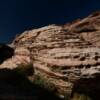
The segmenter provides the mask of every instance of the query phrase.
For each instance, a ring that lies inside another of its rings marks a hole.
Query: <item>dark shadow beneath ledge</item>
[[[5,69],[0,69],[0,100],[61,100],[57,97],[51,92],[43,88],[41,88],[41,87],[30,82],[24,75],[20,74],[17,72],[13,70]]]
[[[78,80],[78,81],[74,83],[74,86],[72,92],[72,98],[74,98],[75,98],[75,93],[76,94],[81,95],[79,96],[83,96],[84,94],[85,98],[88,97],[90,98],[86,99],[82,98],[84,99],[79,99],[76,100],[94,100],[100,100],[100,74],[96,74],[95,73],[94,78],[82,78]],[[74,100],[76,99],[71,99]]]

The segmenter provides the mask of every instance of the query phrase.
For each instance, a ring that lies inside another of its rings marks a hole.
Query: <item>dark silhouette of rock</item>
[[[0,43],[0,64],[7,59],[13,56],[14,54],[14,49],[4,44]]]

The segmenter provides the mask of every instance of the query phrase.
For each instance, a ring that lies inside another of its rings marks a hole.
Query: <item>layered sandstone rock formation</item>
[[[100,73],[100,12],[97,12],[81,20],[78,20],[74,22],[60,26],[56,25],[50,25],[42,28],[30,30],[31,31],[26,31],[20,35],[15,38],[11,45],[13,46],[15,50],[20,48],[24,48],[25,49],[29,52],[28,55],[20,60],[22,62],[24,61],[28,63],[32,62],[33,63],[33,67],[35,70],[35,75],[39,75],[41,77],[39,78],[44,78],[50,84],[52,84],[55,89],[55,93],[60,96],[60,97],[65,98],[66,94],[69,95],[72,93],[72,90],[74,86],[74,83],[83,78],[87,79],[94,78],[95,78],[95,75]],[[20,50],[14,57],[19,54]],[[5,61],[3,64],[6,63]],[[3,65],[0,66],[1,68]]]

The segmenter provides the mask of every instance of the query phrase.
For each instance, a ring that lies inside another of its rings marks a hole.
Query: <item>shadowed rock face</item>
[[[80,95],[84,95],[89,97],[90,98],[92,99],[90,100],[100,100],[100,74],[95,74],[95,76],[94,74],[95,78],[93,77],[89,78],[82,78],[78,80],[75,82],[72,91],[73,89],[72,95],[72,99],[74,97],[76,93]]]
[[[29,73],[30,76],[31,72],[33,76],[33,68],[29,69],[31,68],[28,68],[27,71],[24,72],[23,73],[24,67],[22,71],[19,67],[19,69],[16,69],[16,67],[19,66],[15,63],[18,62],[24,62],[21,64],[25,63],[23,64],[26,64],[28,60],[29,64],[30,62],[29,56],[27,59],[27,56],[23,57],[24,56],[20,57],[18,55],[17,59],[15,56],[15,58],[11,56],[14,56],[15,52],[14,54],[14,49],[10,47],[3,44],[0,44],[0,63],[6,62],[7,60],[7,64],[4,63],[4,66],[2,67],[1,68],[2,64],[0,66],[0,100],[10,100],[14,99],[15,100],[20,100],[18,99],[23,100],[62,100],[60,99],[51,92],[37,85],[30,82],[26,76],[26,74]],[[30,55],[27,53],[25,53],[21,51],[20,51],[17,53],[22,53],[21,55],[23,55],[23,53]],[[15,59],[16,62],[14,62],[13,62],[14,60],[13,59]],[[15,64],[17,65],[15,66],[13,66],[13,64]],[[24,61],[23,59],[26,57],[26,58]],[[20,67],[24,66],[23,65],[21,66],[20,64]],[[16,51],[17,52],[19,50],[19,49]],[[31,69],[30,70],[30,71],[28,70]],[[29,71],[29,72],[26,72],[28,71]]]
[[[43,88],[42,88],[39,86],[32,83],[22,74],[20,74],[14,70],[5,69],[1,69],[0,72],[0,100],[10,100],[14,99],[15,100],[20,100],[18,99],[23,100],[60,100],[59,98],[54,95],[54,94],[47,90]]]
[[[1,63],[5,60],[13,56],[14,54],[14,49],[4,44],[1,44],[0,42],[0,63]]]

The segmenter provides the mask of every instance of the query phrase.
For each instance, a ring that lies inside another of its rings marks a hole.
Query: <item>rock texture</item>
[[[31,63],[30,57],[30,53],[27,49],[23,48],[18,48],[14,51],[14,55],[9,59],[8,59],[3,63],[2,63],[0,68],[7,68],[12,69],[17,68],[18,65],[23,65],[24,64],[25,65]]]
[[[14,47],[15,51],[19,49],[20,48],[24,48],[25,52],[28,52],[23,54],[22,53],[24,53],[19,51],[14,55],[14,59],[16,59],[16,55],[20,56],[19,57],[17,61],[30,63],[30,60],[33,64],[33,68],[35,69],[35,74],[38,75],[46,80],[55,87],[55,93],[61,97],[64,98],[69,95],[70,96],[72,92],[74,85],[74,83],[83,78],[87,79],[87,80],[91,78],[95,78],[95,74],[99,74],[100,72],[100,12],[97,12],[81,20],[78,20],[61,26],[59,25],[50,25],[42,28],[30,30],[31,31],[26,31],[20,35],[15,38],[11,45],[12,46]],[[8,62],[6,61],[0,66],[1,68],[6,65],[4,64],[7,63],[7,65],[9,61]],[[13,63],[12,59],[13,58],[9,59]],[[26,56],[25,54],[27,54],[27,57]],[[11,66],[14,67],[14,65]]]

